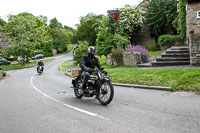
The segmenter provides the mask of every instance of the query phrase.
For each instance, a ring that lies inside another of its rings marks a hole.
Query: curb
[[[115,83],[111,83],[115,86],[128,87],[136,88],[147,89],[157,90],[170,91],[172,90],[171,87],[167,87],[157,86],[151,86],[139,85],[127,84]]]
[[[172,90],[171,87],[167,87],[157,86],[152,86],[138,85],[129,84],[115,83],[111,83],[115,86],[126,87],[133,88],[148,89],[156,90],[171,91]],[[58,66],[59,71],[69,77],[73,77],[69,75],[61,70],[60,69]]]

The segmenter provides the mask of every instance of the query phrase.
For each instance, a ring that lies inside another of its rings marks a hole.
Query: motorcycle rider
[[[82,88],[83,93],[86,88],[86,85],[89,77],[91,73],[93,73],[95,70],[94,71],[95,67],[95,66],[102,72],[106,75],[107,75],[107,73],[102,66],[101,66],[99,61],[97,57],[95,57],[95,53],[96,51],[94,46],[89,46],[88,49],[88,54],[81,57],[80,65],[81,69],[82,83],[83,83]]]
[[[44,62],[43,64],[42,59],[40,59],[40,60],[37,65],[38,65],[37,70],[38,74],[39,72],[39,66],[42,66],[42,72],[44,68]]]

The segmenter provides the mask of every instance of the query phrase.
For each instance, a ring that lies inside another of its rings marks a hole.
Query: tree
[[[37,17],[45,24],[46,27],[47,25],[48,20],[47,16],[43,16],[41,15]]]
[[[186,0],[179,0],[179,4],[178,2],[179,7],[178,20],[178,33],[183,36],[184,40],[186,39]]]
[[[30,57],[32,57],[34,53],[34,51],[37,48],[41,47],[41,44],[47,45],[51,40],[52,39],[48,36],[47,35],[47,31],[45,28],[45,24],[37,17],[32,15],[32,14],[26,12],[15,15],[9,15],[8,18],[8,23],[5,28],[7,33],[7,37],[9,41],[13,46],[13,54],[16,56],[21,56],[23,61],[22,62],[23,66],[24,65],[24,61]]]
[[[57,28],[53,29],[51,34],[53,39],[53,47],[58,50],[59,53],[61,53],[67,50],[67,44],[70,44],[71,42],[70,40],[73,33],[64,29],[60,28]]]
[[[74,28],[64,25],[64,29],[68,31],[72,31],[71,32],[75,33],[76,30]]]
[[[55,16],[54,18],[50,20],[50,22],[49,27],[53,29],[58,28],[62,28],[62,25],[56,18]]]
[[[150,1],[146,2],[146,6],[147,10],[145,14],[146,22],[150,27],[151,29],[151,33],[157,37],[163,34],[164,29],[169,26],[172,28],[173,27],[172,24],[173,20],[177,17],[177,0],[148,0]]]
[[[77,25],[77,31],[75,37],[76,41],[86,41],[90,44],[88,45],[92,45],[94,46],[96,42],[97,34],[98,31],[97,31],[100,21],[102,17],[102,15],[89,14],[83,17],[81,17],[80,24]]]
[[[79,47],[75,49],[75,53],[74,57],[73,61],[74,60],[76,65],[80,63],[81,57],[87,54],[88,52],[88,47],[89,45],[87,41],[79,41],[78,43]]]
[[[121,48],[119,49],[124,49],[126,45],[130,44],[129,43],[128,39],[125,37],[121,36],[118,34],[116,34],[117,25],[114,19],[113,18],[103,17],[103,18],[100,23],[99,30],[99,31],[97,35],[96,44],[97,54],[101,56],[101,55],[105,55],[105,56],[110,53],[111,53],[112,49]]]
[[[7,24],[4,20],[0,18],[0,31],[2,31],[4,26]]]
[[[119,34],[123,36],[126,36],[130,41],[132,45],[132,39],[133,41],[134,34],[140,30],[143,23],[143,17],[141,12],[134,7],[127,5],[126,4],[124,8],[120,8],[119,26]]]
[[[73,31],[70,27],[66,26],[63,27],[65,28],[63,28],[61,23],[55,18],[51,20],[50,19],[50,23],[48,28],[53,39],[52,46],[53,44],[53,48],[55,48],[58,52],[59,53],[65,52],[67,49],[67,44],[70,44],[73,36]]]

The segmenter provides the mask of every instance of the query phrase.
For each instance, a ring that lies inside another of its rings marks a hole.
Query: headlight
[[[104,76],[104,79],[107,80],[111,80],[113,78],[110,76]]]

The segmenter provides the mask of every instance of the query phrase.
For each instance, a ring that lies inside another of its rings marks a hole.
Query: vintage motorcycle
[[[102,105],[106,105],[110,103],[112,101],[114,94],[114,88],[111,82],[111,76],[108,76],[102,73],[100,70],[96,69],[96,71],[91,74],[86,84],[86,88],[83,93],[81,89],[82,87],[82,82],[81,75],[74,77],[74,79],[72,79],[72,83],[73,85],[74,91],[76,98],[80,99],[84,96],[87,97],[91,97],[95,96]]]
[[[42,66],[38,66],[37,71],[40,76],[41,74],[42,72],[43,74],[43,67]]]

